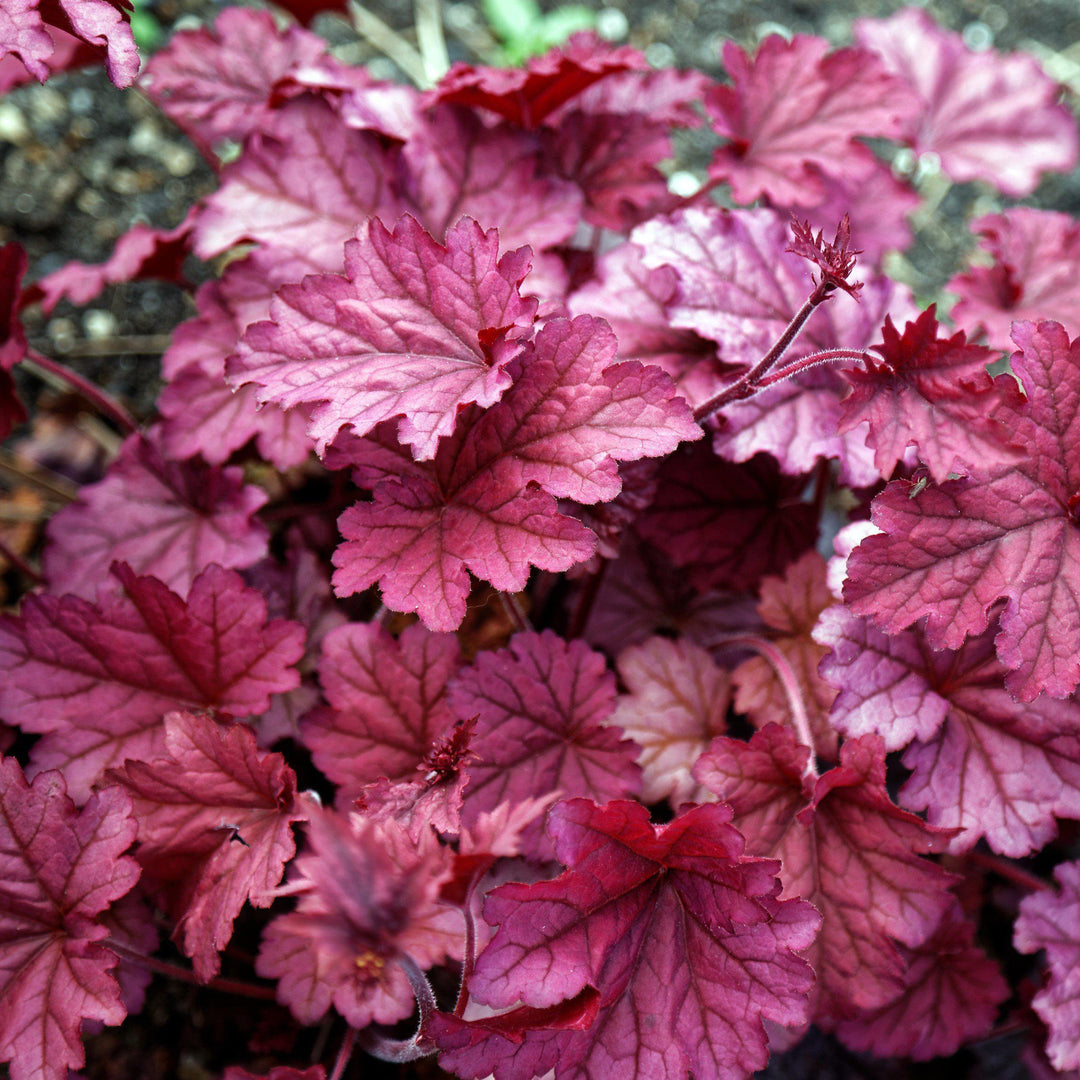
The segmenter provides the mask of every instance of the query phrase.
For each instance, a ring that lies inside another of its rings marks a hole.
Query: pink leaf
[[[383,777],[393,780],[417,780],[420,764],[436,742],[451,730],[455,718],[446,701],[446,684],[460,664],[460,648],[454,635],[432,633],[420,626],[409,627],[396,642],[379,624],[348,624],[326,635],[319,674],[330,708],[316,710],[304,719],[300,733],[317,766],[339,787],[339,805],[351,803],[366,785]]]
[[[32,0],[4,0],[0,10],[0,58],[11,55],[18,58],[39,82],[43,82],[56,70],[73,62],[76,55],[65,48],[63,60],[58,62],[53,49],[62,52],[51,32],[60,31],[63,36],[70,34],[90,50],[99,62],[104,61],[111,81],[120,88],[130,86],[138,73],[140,61],[129,23],[131,7],[124,0]]]
[[[866,443],[875,449],[874,461],[882,476],[888,477],[913,443],[935,482],[943,483],[949,475],[1014,463],[1024,455],[1017,444],[1010,444],[1011,432],[995,414],[1002,403],[1017,401],[1016,384],[1007,374],[992,380],[985,369],[996,357],[991,349],[967,343],[964,332],[941,338],[933,304],[900,334],[887,315],[883,329],[883,344],[872,346],[884,358],[880,362],[866,355],[865,367],[842,370],[852,389],[843,401],[839,431],[843,433],[866,421],[870,428]]]
[[[696,588],[736,587],[747,589],[755,587],[764,575],[779,572],[813,542],[816,526],[811,507],[799,500],[803,480],[783,477],[772,458],[761,453],[745,465],[735,465],[715,457],[709,448],[698,446],[671,457],[661,468],[658,494],[651,507],[638,523],[638,533],[668,554],[677,567],[685,569]]]
[[[168,905],[177,922],[176,932],[200,979],[206,981],[219,973],[219,953],[231,939],[234,920],[247,900],[257,907],[267,907],[295,850],[291,825],[307,818],[307,809],[297,797],[295,775],[282,756],[258,751],[252,729],[238,725],[226,728],[207,716],[176,712],[165,717],[164,756],[148,761],[129,761],[108,775],[130,793],[138,823],[138,860],[149,876],[165,887]]]
[[[303,631],[300,625],[282,620],[267,622],[265,603],[259,594],[245,587],[236,573],[213,565],[197,577],[186,602],[154,578],[136,577],[126,566],[118,565],[114,571],[123,589],[121,596],[105,591],[96,606],[74,596],[28,596],[19,617],[5,617],[0,624],[0,663],[6,674],[0,685],[0,711],[27,732],[46,733],[32,753],[37,768],[62,766],[73,791],[81,800],[106,766],[121,764],[126,757],[148,761],[164,751],[162,717],[173,709],[210,710],[242,716],[265,711],[271,694],[292,689],[299,681],[293,666],[302,653]]]
[[[170,282],[184,281],[183,262],[187,255],[196,214],[192,209],[174,229],[159,229],[138,223],[117,239],[112,254],[105,263],[94,265],[73,261],[40,279],[31,289],[34,300],[40,296],[43,311],[48,315],[63,298],[77,305],[85,305],[100,294],[107,286],[137,280],[155,279]]]
[[[1046,1052],[1054,1068],[1060,1071],[1080,1068],[1080,1024],[1077,1013],[1077,1002],[1080,997],[1080,863],[1068,862],[1059,865],[1054,871],[1060,890],[1056,893],[1049,891],[1035,893],[1022,899],[1015,927],[1014,945],[1021,952],[1032,953],[1045,948],[1049,972],[1048,985],[1036,995],[1032,1003],[1035,1010],[1051,1030]]]
[[[82,488],[78,499],[55,515],[49,522],[44,564],[46,578],[52,590],[92,598],[107,579],[112,561],[126,561],[136,573],[153,575],[175,590],[185,593],[198,573],[213,562],[228,567],[247,567],[267,554],[267,530],[252,516],[267,500],[265,491],[243,482],[240,468],[215,469],[194,462],[181,464],[168,461],[154,441],[134,434],[125,443],[102,481]]]
[[[872,616],[881,628],[894,634],[925,615],[927,638],[932,648],[957,648],[967,634],[980,634],[988,625],[990,608],[1000,599],[1007,600],[996,642],[999,659],[1011,670],[1006,688],[1028,702],[1043,690],[1056,698],[1070,695],[1080,680],[1080,629],[1074,615],[1080,600],[1080,544],[1075,523],[1075,508],[1080,487],[1076,407],[1080,399],[1080,339],[1071,345],[1060,323],[1017,323],[1013,336],[1020,349],[1010,360],[1028,395],[1025,409],[1005,402],[998,415],[1008,431],[1028,451],[1021,463],[993,468],[986,477],[951,481],[909,495],[907,483],[893,484],[875,500],[873,521],[883,532],[866,538],[850,557],[844,597],[856,614]]]
[[[811,726],[816,753],[833,761],[837,753],[837,737],[829,723],[829,711],[837,692],[818,675],[818,665],[828,650],[811,636],[820,614],[835,601],[827,586],[825,561],[814,551],[810,551],[788,566],[782,577],[767,577],[761,582],[758,613],[768,628],[765,635],[790,665]],[[742,662],[731,675],[736,688],[735,707],[760,728],[770,722],[791,723],[787,693],[772,665],[762,656],[754,656]]]
[[[946,288],[960,295],[951,315],[958,325],[983,328],[992,347],[1004,350],[1011,348],[1010,330],[1014,321],[1052,318],[1062,323],[1069,334],[1080,334],[1080,226],[1067,214],[1017,206],[1001,213],[977,218],[972,227],[981,238],[979,247],[993,258],[993,266],[975,266],[951,279]]]
[[[1060,87],[1044,73],[1035,57],[1020,52],[1003,55],[993,50],[976,52],[965,45],[960,34],[943,29],[926,13],[911,6],[884,20],[860,19],[855,22],[855,40],[878,55],[888,71],[905,81],[921,106],[910,114],[903,135],[917,153],[934,153],[939,157],[942,171],[954,181],[986,180],[1011,197],[1031,195],[1045,171],[1069,171],[1077,161],[1077,125],[1066,105],[1059,101]]]
[[[1080,703],[1052,701],[1042,696],[1027,704],[1018,703],[1003,687],[1006,670],[993,655],[994,627],[955,650],[932,650],[920,628],[888,636],[840,606],[825,613],[815,637],[835,650],[822,664],[822,675],[841,689],[831,721],[848,736],[877,731],[891,750],[912,743],[902,760],[913,773],[900,792],[900,802],[909,809],[926,812],[931,825],[964,830],[950,844],[951,852],[968,852],[983,836],[995,851],[1017,858],[1045,846],[1056,834],[1055,816],[1080,818]]]
[[[973,943],[975,926],[963,916],[957,904],[942,920],[936,932],[923,944],[912,949],[900,947],[908,963],[903,978],[906,989],[888,1005],[837,1025],[835,1034],[849,1047],[881,1057],[907,1057],[917,1062],[952,1055],[964,1044],[989,1035],[1001,1003],[1009,996],[1009,989],[998,964]]]
[[[241,142],[252,131],[260,130],[270,118],[272,91],[280,80],[321,67],[358,83],[363,75],[327,57],[327,41],[294,25],[280,31],[268,12],[228,7],[217,16],[212,29],[187,30],[174,34],[166,46],[151,57],[140,81],[141,88],[176,125],[194,134],[207,146],[226,138]]]
[[[525,128],[536,128],[551,113],[609,74],[646,67],[643,54],[629,47],[615,48],[591,34],[577,33],[562,46],[528,61],[523,69],[503,69],[476,67],[462,63],[455,64],[431,93],[434,100],[491,110]]]
[[[280,290],[270,308],[271,321],[249,327],[228,370],[235,386],[254,381],[260,388],[258,398],[287,408],[302,404],[316,405],[310,430],[320,453],[344,425],[362,436],[383,420],[399,417],[398,434],[420,460],[433,458],[439,437],[452,433],[458,412],[473,401],[485,407],[497,401],[511,380],[506,368],[522,351],[521,339],[534,322],[536,302],[522,299],[516,289],[530,266],[526,249],[498,258],[498,236],[466,218],[449,230],[445,247],[434,240],[408,215],[390,232],[376,219],[345,247],[345,275],[316,275]]]
[[[475,219],[487,230],[496,228],[502,252],[527,244],[536,252],[570,240],[581,218],[581,194],[573,184],[550,173],[538,137],[509,124],[487,125],[471,111],[442,105],[428,112],[415,135],[405,145],[401,154],[407,169],[406,192],[416,215],[431,234],[441,241],[464,214]]]
[[[96,794],[80,812],[67,796],[64,783],[57,773],[42,773],[28,786],[15,759],[0,759],[0,1009],[0,1061],[8,1061],[12,1080],[65,1080],[69,1069],[79,1069],[85,1062],[79,1026],[89,1019],[117,1026],[126,1014],[113,973],[118,958],[100,942],[109,932],[96,918],[132,889],[140,873],[135,861],[123,854],[136,836],[128,796],[114,788]]]
[[[373,1022],[393,1023],[408,1016],[414,1007],[414,994],[396,959],[405,955],[425,969],[460,954],[464,930],[460,912],[438,901],[439,886],[449,875],[449,854],[428,831],[415,840],[393,820],[373,824],[357,814],[348,819],[326,812],[314,815],[309,826],[310,847],[294,864],[297,882],[309,885],[293,913],[278,916],[266,928],[255,968],[262,977],[279,979],[278,998],[301,1023],[317,1023],[332,1005],[353,1027],[362,1028]]]
[[[776,862],[743,857],[743,840],[730,825],[730,810],[720,806],[698,806],[666,825],[652,826],[644,806],[623,801],[602,807],[577,798],[551,811],[551,827],[559,857],[571,868],[553,882],[505,885],[488,895],[484,917],[499,929],[477,962],[471,988],[476,998],[497,1008],[518,1002],[541,1009],[573,997],[590,985],[600,992],[597,1020],[586,1031],[562,1033],[541,1069],[556,1064],[560,1080],[602,1075],[617,1080],[646,1076],[666,1080],[695,1075],[738,1079],[763,1066],[768,1056],[762,1018],[790,1026],[805,1022],[812,972],[796,953],[811,944],[819,922],[816,913],[801,900],[776,900]],[[511,1067],[495,1073],[500,1079],[525,1075]],[[528,1033],[523,1054],[527,1058],[534,1035]]]
[[[933,828],[891,803],[885,788],[884,743],[874,735],[848,741],[840,748],[840,764],[817,779],[805,771],[809,750],[798,745],[790,730],[771,724],[754,735],[749,744],[728,738],[717,739],[699,762],[694,775],[731,806],[750,852],[780,859],[784,894],[808,899],[823,915],[822,931],[809,958],[816,969],[821,999],[814,1010],[816,1018],[842,1018],[853,1008],[876,1008],[896,998],[903,990],[904,959],[896,943],[916,947],[928,939],[953,900],[947,890],[952,877],[935,864],[918,857],[942,849],[951,833]]]
[[[640,771],[634,763],[638,748],[616,728],[605,725],[615,705],[615,684],[602,656],[581,642],[565,642],[551,631],[516,634],[508,649],[478,654],[473,666],[460,672],[449,690],[449,703],[459,718],[478,718],[472,747],[478,759],[471,765],[464,815],[466,825],[475,825],[480,813],[493,811],[503,801],[517,802],[559,790],[564,797],[586,796],[602,802],[635,794],[640,786]],[[538,819],[521,834],[523,853],[539,859],[550,858],[551,849]]]
[[[733,85],[714,87],[704,100],[715,131],[731,141],[716,151],[709,171],[714,177],[729,181],[736,202],[751,203],[763,194],[781,205],[809,206],[821,201],[824,191],[813,170],[844,178],[856,136],[897,136],[916,102],[903,82],[887,74],[880,60],[869,50],[850,48],[828,52],[829,44],[822,39],[799,35],[789,42],[776,34],[765,38],[753,60],[733,42],[725,42],[722,58]]]
[[[241,157],[223,170],[220,188],[205,200],[196,228],[194,250],[203,259],[219,254],[241,241],[256,241],[304,261],[312,271],[339,272],[344,243],[356,233],[357,225],[375,216],[394,221],[404,208],[390,181],[398,170],[398,152],[372,133],[350,130],[327,104],[311,96],[287,103],[246,143]]]
[[[662,455],[700,431],[665,373],[630,362],[613,364],[616,342],[606,324],[588,317],[549,322],[510,370],[514,382],[497,405],[482,413],[474,409],[460,420],[454,437],[443,442],[431,466],[406,463],[391,453],[392,468],[372,469],[373,501],[349,508],[338,523],[348,542],[335,551],[335,586],[340,596],[380,581],[386,603],[398,610],[418,612],[429,627],[442,630],[456,629],[464,615],[469,585],[466,568],[501,590],[523,589],[531,566],[561,571],[592,556],[596,537],[575,520],[557,512],[553,496],[588,503],[613,499],[620,491],[617,462]],[[355,463],[384,458],[383,443],[370,439],[349,451]]]
[[[715,736],[726,733],[731,693],[729,673],[720,667],[705,649],[687,639],[677,640],[655,637],[623,651],[618,658],[619,677],[630,693],[622,695],[609,721],[638,745],[643,786],[640,800],[650,804],[667,798],[676,809],[683,803],[711,801],[712,795],[692,778],[690,769]]]

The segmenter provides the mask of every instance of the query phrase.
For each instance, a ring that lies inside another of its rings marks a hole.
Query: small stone
[[[114,337],[117,331],[117,321],[115,316],[110,312],[104,309],[90,308],[83,313],[82,320],[84,331],[89,339],[99,341]]]
[[[165,143],[158,150],[156,155],[171,175],[175,177],[181,177],[189,175],[194,169],[197,163],[196,154],[189,148],[180,144],[172,143]]]
[[[28,140],[31,135],[31,131],[21,110],[14,104],[10,102],[0,102],[0,141],[20,145]]]

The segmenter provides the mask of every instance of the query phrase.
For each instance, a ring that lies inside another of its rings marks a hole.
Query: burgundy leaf
[[[926,942],[953,901],[947,890],[952,876],[920,855],[942,850],[951,832],[935,829],[892,803],[885,789],[884,743],[874,735],[849,740],[840,747],[840,764],[819,777],[806,771],[810,749],[798,745],[791,730],[768,724],[747,743],[720,737],[699,761],[694,775],[734,809],[736,826],[746,835],[748,851],[781,860],[780,876],[786,896],[800,896],[813,903],[823,916],[822,931],[809,957],[816,970],[820,997],[814,1017],[842,1019],[853,1010],[883,1006],[903,992],[905,963],[897,943],[913,948]]]
[[[393,780],[415,780],[424,757],[451,730],[455,718],[446,701],[446,685],[460,664],[460,648],[454,635],[432,633],[420,626],[409,627],[396,642],[379,624],[352,624],[336,629],[325,637],[319,675],[330,708],[316,710],[302,720],[301,735],[319,769],[339,787],[339,805],[351,804],[366,785],[383,777]]]
[[[26,354],[28,343],[19,315],[22,299],[21,281],[26,272],[28,263],[25,251],[19,243],[10,242],[0,245],[0,371],[9,372]]]
[[[1080,334],[1080,226],[1067,214],[1017,206],[1001,213],[977,218],[972,227],[980,239],[980,248],[991,256],[993,265],[973,267],[951,279],[946,288],[960,296],[951,313],[956,324],[983,328],[992,347],[1004,350],[1011,349],[1011,328],[1014,321],[1052,318],[1062,323],[1070,334]]]
[[[684,569],[695,586],[702,590],[717,587],[754,588],[764,575],[778,573],[813,542],[816,529],[812,507],[800,500],[803,480],[783,477],[773,459],[762,453],[743,466],[717,459],[708,447],[697,446],[673,456],[662,466],[657,498],[638,524],[640,534],[668,554],[676,566]]]
[[[449,850],[440,847],[430,831],[414,839],[394,820],[373,823],[356,814],[350,819],[326,812],[313,816],[309,828],[310,849],[297,858],[294,867],[298,885],[308,884],[294,912],[276,917],[265,930],[255,969],[262,977],[279,979],[278,998],[302,1024],[317,1023],[332,1005],[353,1027],[362,1028],[373,1022],[390,1024],[409,1016],[414,1006],[413,992],[396,959],[405,955],[425,969],[460,953],[464,935],[460,912],[438,901],[439,886],[449,875]]]
[[[350,453],[355,463],[382,461],[389,452],[391,467],[366,468],[374,497],[347,510],[338,523],[347,542],[335,551],[335,586],[340,596],[379,581],[386,604],[399,611],[417,611],[430,628],[456,629],[464,615],[469,586],[467,569],[501,590],[518,591],[525,586],[530,566],[561,571],[592,556],[596,537],[576,520],[558,513],[552,496],[589,503],[613,499],[621,490],[617,462],[662,455],[700,432],[665,373],[630,362],[612,364],[617,344],[608,326],[596,319],[550,321],[510,370],[514,382],[497,405],[482,413],[474,409],[459,421],[455,436],[444,441],[431,466],[404,462],[380,441],[357,442]]]
[[[23,422],[27,419],[26,411],[16,394],[15,384],[11,375],[5,370],[0,367],[0,439],[6,439],[15,426]]]
[[[121,764],[125,758],[150,760],[164,752],[162,717],[171,710],[212,710],[241,717],[266,710],[271,694],[293,689],[300,679],[292,667],[303,652],[303,628],[280,619],[268,622],[265,601],[233,572],[213,565],[196,578],[186,602],[154,578],[138,577],[120,563],[114,571],[123,593],[104,592],[96,606],[76,596],[30,596],[25,599],[21,615],[0,620],[0,664],[6,675],[0,682],[0,713],[26,731],[45,734],[32,753],[36,768],[61,767],[76,798],[84,799],[92,783],[107,766]]]
[[[358,225],[375,216],[393,222],[405,208],[391,185],[399,170],[399,151],[369,132],[350,130],[330,106],[311,96],[287,103],[248,140],[239,159],[223,170],[220,188],[205,200],[196,228],[194,250],[202,258],[212,257],[243,241],[257,241],[305,262],[311,271],[339,272],[343,246],[355,234]]]
[[[49,522],[44,564],[46,578],[52,590],[91,598],[106,581],[112,561],[126,561],[136,572],[153,575],[175,590],[186,592],[197,574],[212,563],[230,567],[248,567],[267,553],[267,531],[252,515],[267,501],[265,491],[244,482],[239,468],[215,469],[194,462],[179,464],[167,461],[155,443],[139,435],[130,436],[103,481],[83,487],[77,500],[56,514]]]
[[[1032,953],[1044,948],[1049,968],[1048,985],[1035,996],[1032,1005],[1051,1031],[1046,1051],[1051,1063],[1059,1072],[1080,1067],[1080,1026],[1077,1015],[1077,1000],[1080,996],[1080,863],[1069,862],[1058,865],[1054,873],[1061,891],[1038,892],[1023,898],[1015,927],[1014,945],[1021,952]]]
[[[525,128],[536,128],[551,113],[609,74],[646,67],[644,55],[629,47],[616,48],[587,33],[579,33],[572,36],[565,44],[527,62],[523,69],[502,69],[477,67],[463,63],[455,64],[432,92],[432,98],[437,101],[488,109]]]
[[[905,81],[921,106],[910,113],[902,135],[918,154],[933,153],[939,158],[942,171],[954,181],[985,180],[1014,198],[1030,195],[1046,171],[1067,171],[1077,163],[1077,131],[1074,117],[1060,99],[1060,87],[1044,73],[1035,57],[1020,52],[1003,55],[992,49],[977,51],[966,46],[960,34],[943,29],[925,12],[911,6],[884,20],[862,19],[855,21],[855,40],[878,55],[888,71]]]
[[[797,681],[797,690],[803,702],[818,755],[835,761],[837,752],[837,737],[829,722],[829,713],[836,691],[818,675],[818,666],[828,649],[815,640],[812,633],[821,613],[835,601],[827,586],[825,561],[814,551],[808,551],[788,567],[782,576],[765,578],[761,583],[758,613],[768,629],[765,635],[788,663]],[[762,656],[754,656],[742,662],[731,675],[736,689],[734,706],[760,728],[770,722],[791,723],[787,692],[772,665]]]
[[[638,748],[615,727],[605,725],[615,705],[615,684],[602,656],[581,642],[567,642],[551,632],[517,634],[507,649],[479,654],[471,667],[464,669],[450,686],[449,701],[457,717],[478,719],[472,747],[478,759],[470,766],[464,813],[465,824],[474,826],[480,813],[493,811],[502,801],[516,802],[558,791],[565,797],[586,796],[602,802],[635,794],[640,786],[640,771],[634,763]],[[523,832],[521,844],[524,854],[540,859],[550,858],[551,848],[539,820]]]
[[[235,1066],[228,1068],[223,1075],[223,1080],[326,1080],[325,1069],[320,1065],[315,1065],[303,1070],[286,1066],[281,1066],[270,1069],[268,1073],[256,1074]]]
[[[168,907],[177,921],[176,933],[199,978],[206,982],[220,971],[219,953],[232,937],[233,922],[247,900],[257,907],[267,907],[295,850],[291,825],[308,817],[308,809],[297,796],[295,775],[282,756],[258,751],[253,730],[237,724],[227,729],[209,717],[175,712],[165,718],[164,755],[148,762],[130,760],[108,776],[130,793],[138,823],[138,860],[150,877],[165,887]]]
[[[763,1066],[768,1056],[762,1018],[793,1026],[806,1020],[812,972],[795,953],[810,946],[820,920],[809,905],[799,900],[777,900],[776,862],[744,857],[742,837],[730,826],[730,810],[718,805],[696,807],[667,825],[652,826],[644,806],[622,801],[599,807],[581,798],[556,807],[549,816],[559,858],[571,868],[555,881],[503,886],[488,895],[484,917],[499,929],[478,960],[470,988],[477,999],[498,1008],[518,1003],[542,1009],[574,997],[590,985],[600,992],[597,1020],[585,1031],[561,1033],[555,1044],[534,1048],[536,1036],[526,1033],[522,1057],[542,1051],[543,1070],[555,1064],[558,1080],[602,1075],[617,1080],[648,1076],[663,1080],[699,1075],[735,1079]],[[529,1076],[517,1066],[516,1057],[496,1073],[497,1080]]]
[[[74,63],[87,63],[81,55],[77,61],[75,51],[64,48],[62,61],[54,55],[54,48],[61,51],[53,32],[58,31],[65,37],[70,34],[91,51],[98,61],[105,63],[110,80],[119,88],[130,86],[138,74],[140,61],[129,23],[131,7],[125,0],[4,0],[0,10],[0,58],[11,56],[18,58],[33,77],[42,83],[55,71]]]
[[[1017,394],[1015,381],[1005,374],[993,380],[986,372],[987,365],[998,357],[991,349],[967,343],[963,331],[947,338],[940,335],[933,304],[900,334],[887,314],[882,332],[883,344],[873,346],[882,356],[881,361],[866,355],[863,368],[846,368],[842,372],[852,389],[843,401],[839,432],[843,433],[866,421],[869,427],[867,444],[875,449],[874,461],[882,476],[888,477],[912,443],[935,481],[944,482],[949,475],[1014,463],[1024,455],[1017,444],[1010,445],[1011,432],[995,414],[1002,404],[1012,402],[1015,409]]]
[[[136,837],[129,797],[115,788],[95,794],[80,812],[67,796],[63,779],[54,772],[41,773],[29,786],[14,758],[0,759],[0,998],[0,1061],[8,1061],[12,1080],[65,1080],[69,1069],[81,1068],[85,1060],[80,1038],[81,1023],[94,1020],[117,1026],[126,1014],[113,973],[118,957],[101,943],[109,931],[97,918],[132,888],[140,875],[136,862],[123,854]]]
[[[533,323],[537,302],[520,298],[517,288],[530,266],[527,249],[498,257],[498,236],[466,218],[449,230],[445,246],[432,239],[413,218],[405,216],[390,233],[377,218],[345,247],[345,275],[308,276],[301,284],[281,288],[271,306],[270,321],[249,326],[228,371],[235,386],[254,381],[260,388],[258,398],[287,408],[302,404],[316,405],[309,431],[321,452],[343,426],[362,436],[383,420],[399,417],[398,434],[420,460],[433,458],[439,437],[452,433],[458,412],[473,401],[485,407],[497,401],[511,380],[506,368],[522,351],[521,339]]]
[[[1000,1005],[1010,993],[998,964],[973,943],[975,925],[963,917],[957,904],[942,920],[936,932],[920,946],[900,949],[908,964],[903,977],[906,989],[889,1004],[836,1026],[837,1036],[849,1047],[881,1057],[906,1057],[917,1062],[952,1055],[964,1044],[989,1035]]]
[[[902,760],[913,773],[900,792],[900,802],[909,809],[926,812],[931,824],[964,830],[949,845],[953,852],[969,851],[983,835],[994,850],[1017,858],[1041,848],[1056,835],[1055,816],[1080,818],[1080,703],[1051,701],[1044,695],[1027,704],[1018,703],[1003,687],[1006,670],[994,656],[994,627],[955,650],[930,648],[920,627],[894,635],[887,635],[840,606],[825,612],[815,638],[835,651],[822,663],[822,675],[840,689],[831,721],[848,736],[877,731],[891,750],[912,743]]]
[[[736,202],[751,203],[763,194],[781,205],[809,206],[821,201],[825,191],[814,170],[843,178],[856,136],[896,137],[916,104],[904,82],[888,74],[877,56],[865,49],[848,48],[830,51],[827,41],[797,34],[790,42],[773,33],[763,41],[752,60],[735,42],[725,42],[722,59],[733,85],[712,87],[704,101],[715,131],[730,141],[716,151],[709,171],[716,178],[729,181]]]
[[[909,493],[907,483],[892,484],[874,502],[873,521],[883,532],[866,538],[849,558],[844,597],[856,614],[871,616],[884,631],[895,633],[927,615],[926,636],[932,648],[957,648],[967,634],[979,634],[988,626],[990,608],[1000,599],[1006,600],[996,644],[999,658],[1011,671],[1005,683],[1010,692],[1029,702],[1042,690],[1055,697],[1068,697],[1080,680],[1080,627],[1074,615],[1080,600],[1080,541],[1074,512],[1080,485],[1076,408],[1080,400],[1080,339],[1071,345],[1060,323],[1017,323],[1013,336],[1020,349],[1010,361],[1027,394],[1026,408],[1005,402],[998,416],[1027,454],[1019,464],[992,468],[986,477],[955,480]]]
[[[657,636],[623,651],[618,658],[619,677],[630,693],[622,695],[609,721],[641,748],[637,758],[642,770],[642,802],[654,803],[667,798],[675,809],[685,802],[709,802],[713,795],[694,780],[690,769],[715,736],[726,733],[731,693],[729,673],[720,667],[705,649],[688,639],[674,640]]]

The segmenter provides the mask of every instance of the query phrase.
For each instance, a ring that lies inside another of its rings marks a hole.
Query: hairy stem
[[[46,378],[45,373],[57,378],[99,412],[113,420],[125,433],[130,434],[138,431],[138,425],[129,412],[109,395],[89,381],[60,363],[49,358],[35,350],[29,350],[22,363],[24,368],[42,378]]]
[[[357,1041],[358,1030],[350,1026],[347,1031],[338,1052],[329,1080],[341,1080],[351,1057]]]
[[[740,378],[697,407],[693,414],[695,420],[701,422],[727,404],[750,397],[760,389],[761,380],[795,341],[815,308],[827,299],[834,288],[826,282],[818,284],[777,340],[762,359]]]
[[[462,906],[466,930],[466,940],[459,991],[453,1014],[459,1017],[463,1016],[469,1000],[469,982],[475,965],[476,955],[476,942],[475,919],[473,905],[476,889],[480,881],[495,862],[495,858],[489,858],[475,869],[469,883],[464,901]]]
[[[111,939],[107,939],[104,944],[122,959],[138,965],[158,974],[180,981],[217,991],[243,997],[267,1001],[276,1001],[276,992],[273,986],[249,983],[233,979],[217,978],[204,982],[197,977],[194,972],[174,964],[141,954]]]
[[[847,360],[864,361],[874,359],[864,350],[842,349],[832,349],[814,353],[769,372],[758,384],[758,389],[763,389],[790,378],[804,371],[838,360]]]
[[[419,1014],[418,1030],[410,1039],[398,1040],[388,1038],[375,1029],[367,1029],[359,1034],[359,1044],[371,1055],[382,1060],[394,1063],[406,1063],[436,1053],[434,1046],[428,1048],[422,1042],[422,1038],[432,1015],[437,1007],[432,989],[425,975],[408,956],[401,956],[397,960],[415,992]]]
[[[732,634],[722,636],[716,639],[717,644],[741,645],[753,649],[771,666],[784,691],[792,721],[799,742],[811,750],[803,775],[814,777],[818,775],[815,762],[816,752],[811,726],[796,674],[785,656],[775,644],[755,635]]]

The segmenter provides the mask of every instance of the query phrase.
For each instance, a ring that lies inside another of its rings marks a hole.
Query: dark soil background
[[[214,188],[214,176],[191,145],[138,91],[119,91],[96,69],[57,77],[44,86],[30,85],[0,99],[0,242],[16,238],[28,249],[31,281],[73,259],[95,262],[106,260],[117,237],[137,222],[169,227],[179,222],[192,202]],[[145,1011],[118,1030],[109,1028],[89,1041],[88,1077],[203,1080],[218,1076],[225,1063],[251,1059],[252,1038],[278,1060],[327,1060],[343,1035],[339,1022],[314,1033],[297,1030],[283,1009],[240,1001],[161,979],[155,981]],[[727,37],[749,47],[770,31],[819,33],[837,44],[849,42],[852,21],[859,16],[888,16],[903,6],[893,0],[757,0],[585,0],[615,37],[644,49],[655,64],[699,68],[718,77],[721,44]],[[63,303],[47,318],[31,310],[26,323],[34,347],[71,365],[129,403],[142,418],[150,415],[159,386],[158,359],[174,326],[194,311],[188,296],[178,287],[156,283],[135,283],[111,288],[84,310]],[[1057,80],[1080,91],[1080,4],[1075,0],[1034,0],[1025,4],[943,0],[923,5],[943,24],[964,34],[970,46],[1034,52]],[[790,1053],[776,1056],[762,1076],[770,1080],[838,1080],[842,1078],[1016,1080],[1032,1075],[1019,1061],[1024,1036],[1002,1034],[945,1060],[918,1065],[887,1063],[850,1054],[825,1035],[813,1033]],[[972,214],[998,208],[1002,203],[976,185],[956,185],[943,191],[938,216],[921,224],[904,272],[923,296],[940,287],[971,242],[965,224]],[[476,3],[443,4],[451,60],[487,60],[495,43]],[[394,77],[397,69],[340,20],[323,16],[313,28],[328,37],[343,60],[370,63],[378,77]],[[158,0],[147,8],[165,32],[213,19],[221,6],[210,0]],[[1080,210],[1080,174],[1048,178],[1030,202],[1076,213]],[[409,0],[390,0],[369,7],[405,37],[412,38],[413,8]],[[680,167],[703,174],[710,140],[699,135],[679,142]],[[346,1074],[355,1079],[407,1075],[398,1068],[357,1059]],[[428,1062],[408,1075],[443,1076]],[[193,279],[209,276],[213,269],[192,263]],[[238,947],[256,948],[257,938]]]

